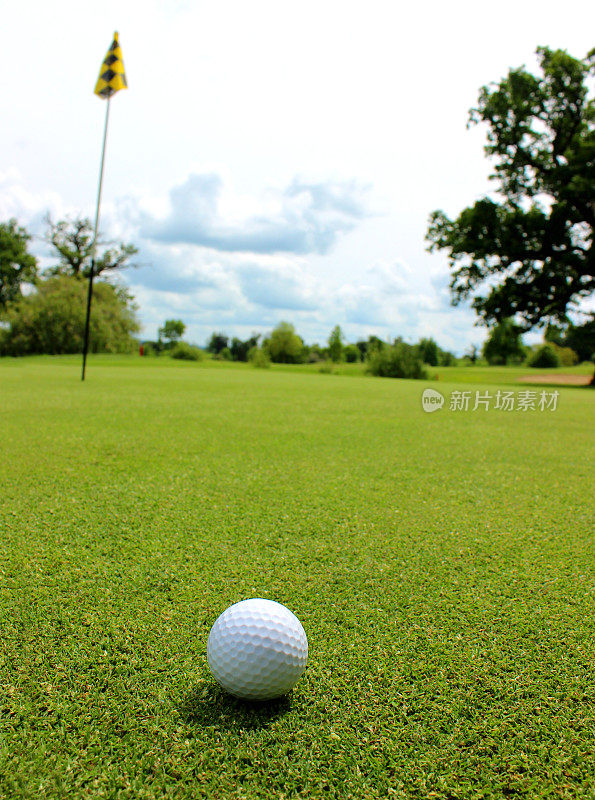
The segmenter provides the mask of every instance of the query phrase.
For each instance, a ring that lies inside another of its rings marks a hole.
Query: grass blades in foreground
[[[556,412],[421,412],[421,393],[426,383],[284,372],[91,360],[87,381],[81,385],[78,360],[0,361],[1,607],[1,725],[0,798],[410,798],[592,797],[595,791],[594,601],[592,479],[594,396],[588,389],[561,389]],[[290,698],[269,705],[246,704],[226,697],[215,685],[206,665],[206,639],[212,622],[229,604],[252,595],[277,599],[298,614],[310,638],[310,665]]]

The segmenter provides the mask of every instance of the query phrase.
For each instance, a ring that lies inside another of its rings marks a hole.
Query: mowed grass
[[[595,618],[592,472],[595,393],[585,389],[561,388],[556,412],[422,412],[421,393],[426,383],[182,364],[92,358],[84,385],[75,359],[0,360],[1,691],[0,798],[410,798],[593,797],[595,793]],[[309,636],[310,656],[307,671],[288,700],[251,705],[231,699],[215,686],[205,660],[210,625],[229,604],[254,595],[280,600],[299,616]]]

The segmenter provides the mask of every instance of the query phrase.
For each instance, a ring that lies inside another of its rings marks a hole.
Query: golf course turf
[[[593,470],[595,391],[561,386],[555,410],[504,411],[484,410],[423,412],[420,394],[428,386],[449,394],[459,383],[396,380],[157,359],[90,357],[86,381],[81,384],[78,358],[0,359],[0,548],[1,647],[0,664],[0,798],[354,798],[586,798],[595,796],[595,607]],[[205,660],[210,626],[228,605],[251,596],[274,599],[288,606],[303,623],[309,642],[309,665],[290,698],[262,704],[234,700],[217,687]],[[465,390],[495,393],[499,385],[465,382]]]

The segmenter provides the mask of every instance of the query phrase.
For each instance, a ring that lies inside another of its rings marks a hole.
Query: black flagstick
[[[81,381],[85,380],[86,363],[89,341],[90,319],[93,283],[95,264],[96,243],[98,231],[102,186],[104,169],[104,164],[106,144],[111,96],[107,98],[107,102],[101,161],[97,201],[93,240],[91,250],[92,255],[89,278],[86,316],[83,351],[82,376]]]

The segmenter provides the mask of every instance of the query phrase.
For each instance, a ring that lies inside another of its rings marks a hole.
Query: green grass
[[[412,798],[595,797],[595,600],[592,480],[594,393],[562,387],[556,412],[422,412],[420,394],[426,383],[175,362],[154,359],[90,358],[87,382],[80,383],[79,358],[0,360],[0,517],[1,723],[0,798]],[[206,665],[206,641],[211,624],[229,604],[252,595],[273,598],[289,606],[303,622],[310,642],[310,664],[291,697],[275,703],[247,704],[229,698],[216,687]]]

